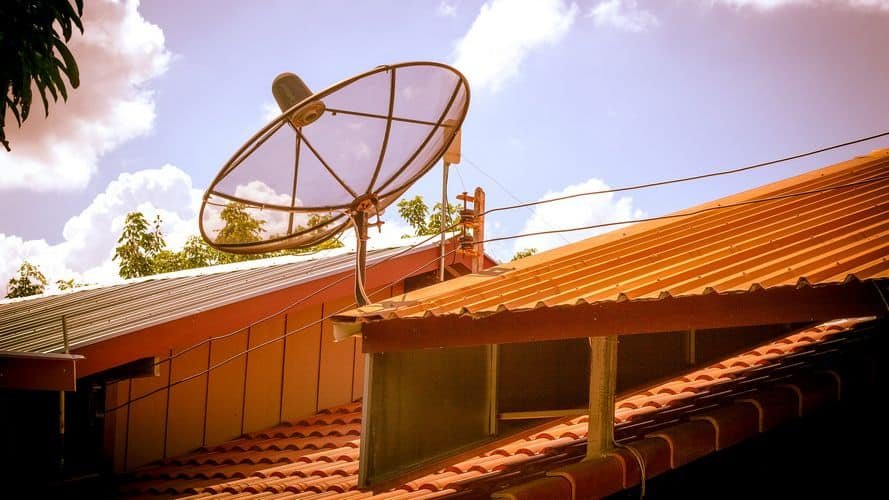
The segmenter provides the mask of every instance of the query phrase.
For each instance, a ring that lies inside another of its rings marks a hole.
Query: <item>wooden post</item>
[[[447,188],[449,164],[447,160],[443,160],[442,194],[440,221],[440,249],[439,272],[439,281],[445,281],[445,258],[446,234],[448,210]]]
[[[499,345],[487,345],[488,370],[487,375],[487,379],[488,419],[488,431],[489,435],[493,436],[497,435],[498,429],[498,407],[497,403],[499,359]]]
[[[606,452],[613,447],[613,434],[615,403],[615,394],[617,374],[617,354],[618,342],[616,336],[604,336],[602,337],[590,337],[589,341],[591,349],[589,400],[589,421],[587,445],[587,459],[595,459],[604,456]]]
[[[686,365],[690,367],[694,366],[697,362],[696,343],[696,329],[692,329],[687,331],[685,338],[685,357]]]
[[[485,191],[480,187],[476,187],[474,194],[474,207],[476,214],[476,225],[473,230],[473,236],[475,244],[474,248],[475,254],[472,261],[472,272],[476,273],[484,269],[484,251],[485,225],[484,219],[485,205]]]

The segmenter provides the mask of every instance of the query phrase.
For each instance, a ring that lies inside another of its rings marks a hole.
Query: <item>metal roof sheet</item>
[[[467,315],[478,319],[496,313],[610,302],[651,300],[694,295],[736,293],[803,284],[818,285],[889,277],[889,148],[672,214],[674,218],[639,223],[513,262],[462,277],[344,313],[334,319],[343,323],[437,316]],[[355,331],[343,324],[343,330]]]
[[[333,249],[306,255],[288,256],[201,268],[128,280],[109,285],[88,287],[20,299],[0,300],[0,350],[36,353],[63,352],[62,317],[66,318],[70,348],[75,349],[103,340],[310,281],[351,270],[354,265],[354,252],[344,249]],[[405,240],[405,245],[368,251],[368,267],[406,250],[416,240]],[[404,253],[419,252],[438,245],[430,241]]]

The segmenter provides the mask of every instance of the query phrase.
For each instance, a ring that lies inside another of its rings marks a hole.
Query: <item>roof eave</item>
[[[35,390],[49,390],[72,391],[76,390],[76,362],[84,357],[79,355],[65,354],[43,354],[0,351],[0,389]]]
[[[803,287],[783,286],[738,293],[716,293],[656,299],[615,301],[499,312],[487,315],[453,314],[421,318],[402,318],[353,323],[352,329],[360,325],[364,352],[389,352],[433,348],[526,342],[597,336],[654,333],[695,329],[725,328],[771,324],[817,322],[850,317],[885,316],[889,313],[880,290],[889,288],[889,278],[862,281],[850,280],[845,282]]]

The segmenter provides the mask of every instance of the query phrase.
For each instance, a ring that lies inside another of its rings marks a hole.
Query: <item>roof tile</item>
[[[537,500],[543,498],[572,498],[571,484],[568,480],[562,477],[547,477],[497,492],[491,495],[492,499],[513,500]]]
[[[715,430],[715,450],[720,450],[741,442],[759,433],[759,413],[756,407],[749,403],[736,403],[709,411],[705,413],[690,417],[692,421],[701,420],[709,422]]]
[[[637,450],[643,458],[648,478],[713,451],[730,445],[796,417],[819,406],[836,400],[841,391],[854,390],[854,381],[869,381],[867,363],[843,362],[831,373],[825,370],[822,350],[834,357],[858,337],[849,333],[863,320],[832,323],[809,328],[741,354],[619,399],[615,406],[617,440]],[[360,425],[360,403],[331,409],[226,443],[141,469],[120,490],[129,494],[218,495],[225,498],[241,495],[354,498],[366,498],[371,494],[357,491],[359,436],[347,430]],[[445,467],[377,497],[384,499],[412,499],[457,493],[486,483],[493,490],[523,479],[525,471],[567,470],[576,475],[572,481],[610,490],[618,482],[623,488],[638,483],[640,464],[628,449],[614,449],[603,470],[621,469],[619,475],[597,478],[582,476],[585,466],[567,467],[583,455],[589,419],[584,415],[557,420],[549,426],[531,431],[482,454]],[[569,480],[551,478],[542,482],[508,490],[500,495],[530,495],[545,484],[558,489]],[[267,437],[298,435],[313,437]]]
[[[651,437],[661,437],[670,444],[670,468],[676,468],[709,454],[716,450],[716,431],[713,425],[708,420],[694,420],[669,427],[651,435]]]
[[[624,489],[624,465],[621,459],[614,455],[596,459],[584,461],[558,468],[548,472],[548,476],[562,477],[572,485],[572,498],[599,498],[614,494]]]

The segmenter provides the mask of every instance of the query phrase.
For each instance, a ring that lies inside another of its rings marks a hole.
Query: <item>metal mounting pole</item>
[[[370,301],[364,289],[365,281],[365,275],[368,232],[368,213],[358,210],[352,216],[353,223],[355,227],[356,241],[356,259],[355,282],[354,290],[356,301],[359,307],[369,304]]]
[[[589,399],[589,415],[587,447],[587,459],[600,458],[613,447],[613,435],[617,370],[617,355],[618,341],[616,336],[589,337],[591,352]]]
[[[58,430],[59,434],[59,463],[60,473],[64,474],[65,464],[65,442],[66,424],[65,420],[66,408],[66,395],[64,389],[59,392],[59,426]],[[68,335],[67,320],[65,315],[62,315],[61,321],[62,325],[62,331],[64,350],[65,354],[70,354]]]
[[[447,223],[448,207],[449,207],[447,194],[448,174],[450,164],[446,161],[443,161],[442,202],[441,200],[440,229],[441,232],[440,243],[439,281],[445,281],[445,251],[446,239],[445,232],[447,228]]]

